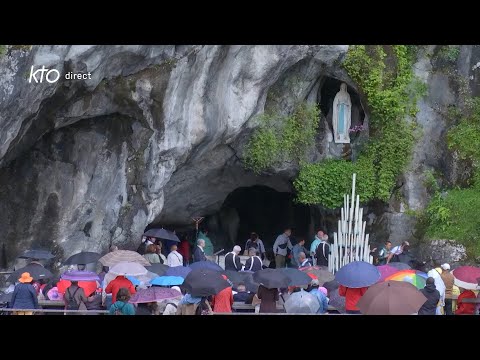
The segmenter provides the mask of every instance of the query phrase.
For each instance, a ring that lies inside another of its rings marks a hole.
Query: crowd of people
[[[315,297],[319,303],[317,313],[327,313],[331,297],[344,297],[344,312],[348,314],[361,314],[357,304],[369,287],[350,288],[337,283],[323,284],[316,278],[312,277],[310,284],[280,288],[268,288],[262,284],[252,290],[246,283],[239,282],[225,288],[214,295],[197,297],[192,295],[182,286],[168,286],[178,292],[178,297],[162,301],[153,301],[146,303],[133,304],[128,301],[139,289],[140,284],[134,284],[128,276],[120,275],[106,279],[110,268],[103,266],[96,284],[89,293],[76,281],[72,281],[63,293],[59,293],[57,279],[49,281],[34,281],[29,273],[22,273],[15,286],[9,306],[17,310],[18,314],[27,315],[39,307],[38,299],[64,300],[66,310],[99,310],[106,309],[111,315],[198,315],[216,313],[230,313],[234,311],[234,303],[252,305],[248,308],[240,308],[238,312],[274,313],[285,304],[289,296],[297,292],[307,292]],[[327,269],[330,249],[328,237],[323,230],[319,229],[307,250],[305,238],[297,237],[294,246],[291,239],[292,229],[286,228],[276,239],[273,245],[273,256],[270,256],[258,234],[253,232],[245,243],[244,252],[240,245],[235,245],[232,250],[225,255],[225,271],[254,273],[267,268],[279,269],[286,268],[302,269],[314,266]],[[461,300],[477,297],[473,291],[460,288],[457,303],[457,309],[453,309],[452,296],[454,292],[454,277],[450,272],[450,264],[443,264],[440,268],[431,269],[424,289],[420,290],[427,300],[419,310],[418,315],[453,314],[475,314],[476,304],[466,303]],[[164,251],[164,241],[145,236],[137,250],[150,265],[163,264],[171,267],[188,266],[192,263],[208,261],[213,254],[213,246],[205,230],[198,238],[193,248],[185,237],[179,242],[166,243],[169,251]],[[393,248],[391,242],[387,240],[379,249],[375,248],[371,253],[375,258],[375,265],[380,266],[400,261],[401,255],[408,252],[409,243],[405,242]],[[77,264],[77,271],[84,271],[85,264]],[[244,263],[241,258],[241,254],[248,257]],[[118,247],[114,246],[109,251],[117,251]],[[225,280],[230,281],[226,275],[222,275]]]

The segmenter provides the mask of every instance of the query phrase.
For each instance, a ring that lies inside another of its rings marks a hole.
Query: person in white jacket
[[[168,256],[167,259],[167,264],[169,267],[182,266],[183,266],[183,257],[177,250],[177,244],[176,246],[175,244],[170,247],[171,251]]]
[[[435,269],[432,269],[427,273],[428,277],[432,277],[435,281],[435,286],[438,291],[439,291],[440,295],[440,300],[438,305],[437,306],[436,311],[436,315],[442,315],[442,310],[445,304],[445,295],[446,287],[442,279],[438,270],[434,268]]]

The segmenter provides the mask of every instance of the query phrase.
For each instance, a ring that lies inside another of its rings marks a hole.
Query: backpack
[[[74,298],[76,293],[79,289],[79,287],[76,287],[78,288],[74,291],[73,296],[70,292],[70,288],[67,289],[67,292],[69,296],[68,299],[65,296],[66,304],[66,310],[78,310],[80,306],[80,304],[76,302],[75,298]]]
[[[122,311],[124,307],[126,304],[125,302],[121,308],[118,308],[115,304],[115,308],[114,315],[124,315]]]

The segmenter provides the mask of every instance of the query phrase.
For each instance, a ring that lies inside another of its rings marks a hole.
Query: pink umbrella
[[[472,266],[462,266],[451,271],[455,279],[454,280],[455,285],[462,288],[472,290],[478,290],[478,284],[477,280],[480,276],[480,268]]]
[[[384,281],[388,276],[392,275],[397,272],[398,272],[398,269],[389,265],[382,265],[377,267],[377,270],[380,272],[381,276],[378,282],[379,283]]]

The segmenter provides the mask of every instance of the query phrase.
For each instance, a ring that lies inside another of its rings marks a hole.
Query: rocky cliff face
[[[264,185],[283,192],[292,191],[290,182],[298,169],[290,163],[259,176],[243,169],[241,159],[243,149],[256,125],[255,116],[272,106],[287,112],[299,98],[318,103],[338,90],[339,80],[347,82],[354,104],[352,126],[362,122],[368,129],[368,116],[363,110],[361,97],[355,93],[355,87],[340,65],[349,46],[316,45],[280,46],[123,46],[34,46],[30,49],[10,48],[7,55],[0,57],[0,226],[4,251],[11,260],[22,250],[34,246],[51,247],[59,259],[81,250],[104,251],[111,243],[134,249],[147,225],[153,222],[180,226],[191,225],[191,217],[211,214],[219,210],[228,194],[239,187]],[[424,49],[416,66],[417,75],[429,85],[429,96],[420,103],[418,119],[421,130],[411,165],[403,177],[401,189],[405,204],[394,201],[369,210],[369,224],[378,231],[377,241],[389,238],[396,243],[412,235],[404,230],[413,228],[414,222],[405,212],[405,208],[422,209],[429,198],[421,179],[426,169],[446,169],[444,136],[447,125],[437,108],[459,103],[459,99],[446,76],[432,70],[431,55],[435,49],[433,45]],[[479,47],[463,46],[456,66],[461,75],[469,79],[472,92],[479,92],[479,67],[473,68],[480,59]],[[331,115],[324,112],[312,160],[342,156],[342,149],[331,142]],[[29,83],[31,66],[58,70],[61,76],[56,83]],[[91,78],[84,80],[66,80],[63,75],[70,73],[91,73]],[[235,218],[238,214],[228,214],[223,217]]]
[[[237,187],[261,184],[283,191],[289,191],[290,169],[279,169],[280,175],[259,177],[243,170],[237,157],[253,126],[252,119],[264,109],[269,89],[294,71],[302,76],[294,95],[287,86],[278,85],[281,98],[288,99],[309,95],[321,77],[329,72],[339,71],[338,66],[348,46],[283,46],[34,46],[30,49],[11,49],[0,61],[0,227],[7,256],[10,260],[20,251],[31,246],[42,246],[55,249],[59,258],[84,249],[103,251],[112,243],[134,248],[146,225],[154,221],[175,224],[189,224],[193,216],[218,210],[226,195]],[[61,76],[56,83],[28,83],[31,66],[58,70]],[[66,72],[91,73],[91,80],[64,80]]]

